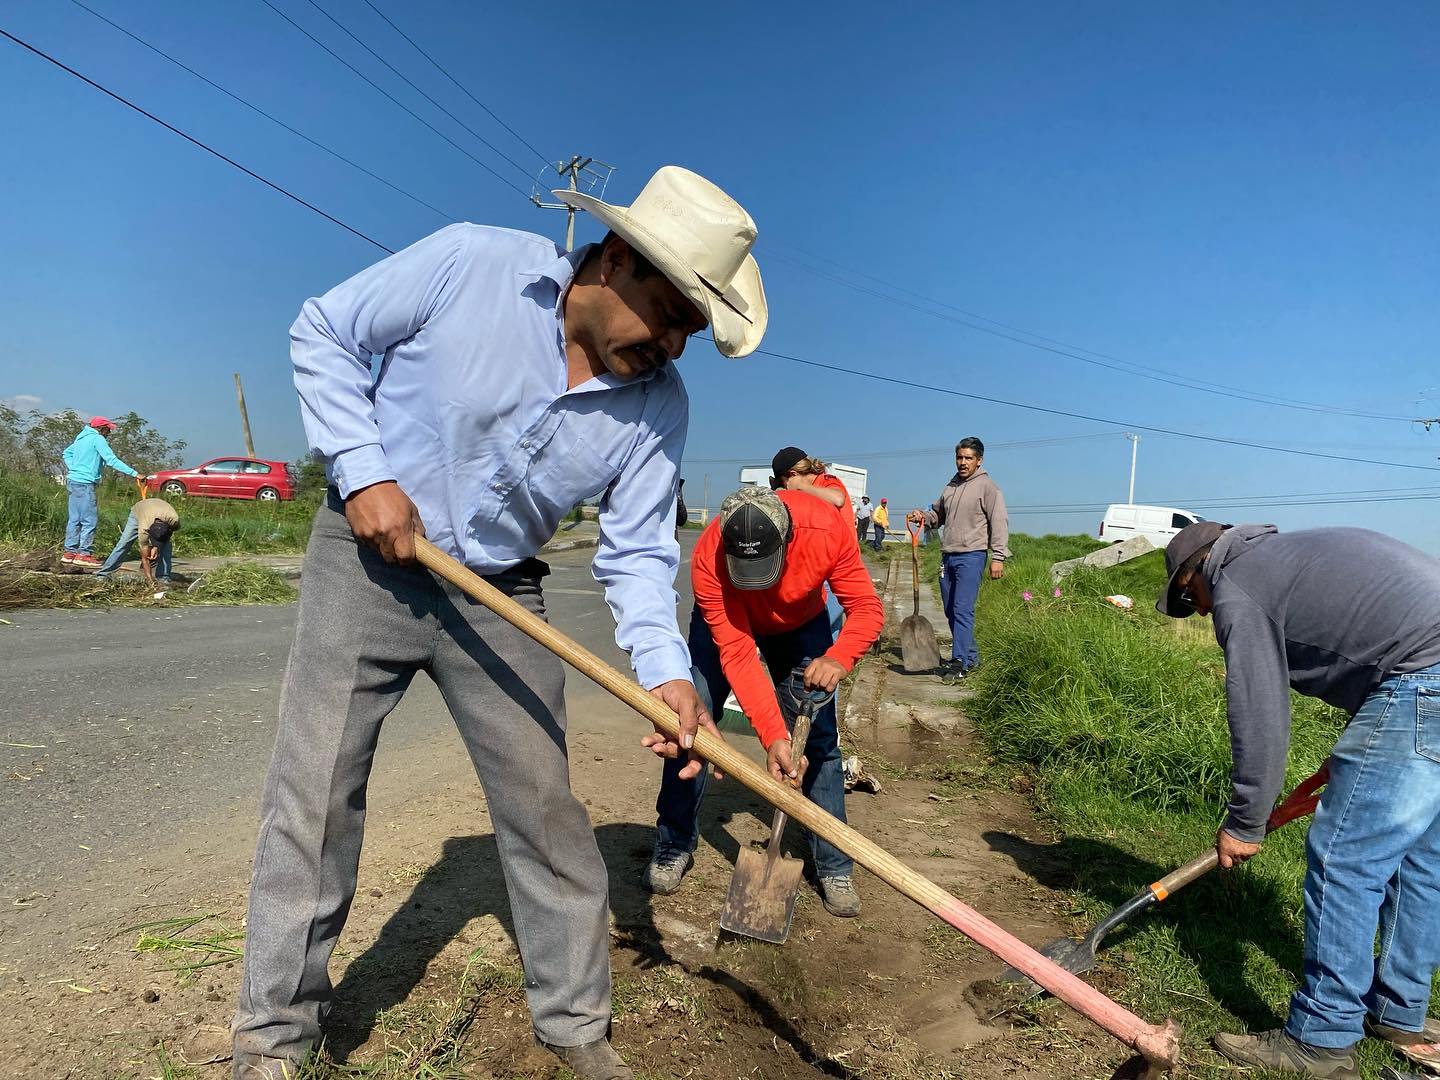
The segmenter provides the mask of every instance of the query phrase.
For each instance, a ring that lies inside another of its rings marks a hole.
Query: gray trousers
[[[382,721],[396,706],[418,670],[431,675],[450,709],[484,788],[509,895],[535,1033],[548,1044],[577,1046],[606,1036],[610,1019],[607,873],[585,810],[569,789],[562,665],[548,650],[421,568],[386,565],[378,553],[354,540],[334,490],[317,515],[306,554],[298,624],[283,685],[276,747],[267,778],[250,894],[243,980],[233,1029],[238,1071],[241,1053],[298,1060],[317,1042],[334,993],[327,966],[355,894],[366,807],[366,788]],[[542,569],[531,563],[490,578],[491,583],[543,618]]]

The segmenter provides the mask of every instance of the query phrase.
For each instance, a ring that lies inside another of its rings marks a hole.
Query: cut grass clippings
[[[1153,553],[1106,571],[1081,571],[1061,581],[1057,598],[1047,572],[1051,563],[1084,554],[1098,545],[1087,537],[1016,537],[1003,580],[983,583],[976,618],[983,665],[968,683],[977,693],[964,708],[997,764],[1030,773],[1035,802],[1062,837],[1057,848],[1036,849],[1029,855],[1039,867],[1058,856],[1072,870],[1077,934],[1154,880],[1212,846],[1229,794],[1230,748],[1226,719],[1223,657],[1207,621],[1193,618],[1182,626],[1154,611],[1154,600],[1165,580],[1162,552]],[[1305,821],[1270,836],[1259,856],[1239,871],[1216,871],[1108,937],[1100,966],[1090,977],[1146,1018],[1176,1017],[1183,1026],[1187,1077],[1232,1077],[1233,1070],[1207,1048],[1216,1031],[1266,1030],[1283,1024],[1301,968]],[[1323,763],[1347,718],[1316,700],[1292,694],[1293,723],[1287,789]],[[1400,1063],[1388,1049],[1368,1039],[1360,1050],[1363,1074],[1373,1079],[1382,1065]],[[1117,593],[1132,597],[1135,608],[1126,612],[1103,599]]]
[[[242,958],[244,933],[217,924],[208,934],[196,935],[191,932],[201,924],[216,920],[218,916],[207,913],[150,922],[127,928],[124,932],[140,932],[133,949],[137,953],[175,954],[173,963],[163,969],[176,972],[187,978],[203,969],[236,961]]]
[[[120,607],[168,607],[206,605],[243,605],[288,603],[296,598],[296,590],[282,574],[258,563],[247,561],[230,562],[202,575],[187,586],[178,582],[156,589],[131,574],[103,581],[82,573],[61,574],[35,568],[35,553],[0,552],[0,610],[26,608],[90,609]],[[48,566],[54,561],[47,555],[38,561]]]

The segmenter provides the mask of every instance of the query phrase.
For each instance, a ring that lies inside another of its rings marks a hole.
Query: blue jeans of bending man
[[[986,551],[943,554],[940,578],[941,599],[952,636],[952,660],[958,661],[966,671],[979,665],[980,657],[974,636],[975,609],[978,593],[986,563]]]
[[[1292,999],[1286,1030],[1295,1038],[1320,1047],[1345,1048],[1361,1040],[1365,1013],[1394,1028],[1420,1032],[1427,1012],[1433,975],[1440,963],[1440,664],[1420,672],[1390,677],[1369,695],[1331,751],[1329,782],[1321,798],[1307,838],[1307,869],[1304,885],[1304,962],[1302,982]]]
[[[887,530],[884,526],[872,524],[873,533],[872,546],[875,551],[882,550],[884,538]]]
[[[693,852],[697,845],[699,811],[711,776],[708,764],[696,778],[687,781],[677,778],[684,761],[666,759],[657,804],[657,848]],[[845,821],[843,769],[838,741],[837,714],[833,699],[813,716],[811,730],[804,752],[809,762],[800,788],[807,798],[839,820]],[[821,657],[833,643],[828,616],[824,611],[796,630],[756,639],[773,682],[778,684],[804,659]],[[708,625],[697,606],[692,612],[688,643],[693,665],[692,673],[699,696],[712,715],[722,708],[730,690]],[[827,842],[808,833],[816,876],[825,877],[851,874],[854,860]],[[781,697],[787,728],[792,727],[794,719]]]
[[[98,521],[98,506],[95,483],[67,482],[68,500],[68,512],[64,548],[65,552],[90,554]]]
[[[133,512],[128,517],[120,538],[102,566],[96,572],[95,577],[107,577],[117,569],[124,560],[130,556],[132,548],[139,538],[139,529],[137,520]],[[170,582],[172,561],[172,544],[168,538],[156,546],[157,552],[154,568],[155,575],[158,582],[166,583]]]

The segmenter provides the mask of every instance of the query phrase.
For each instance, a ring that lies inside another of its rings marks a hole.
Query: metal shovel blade
[[[776,810],[769,842],[765,851],[746,850],[739,853],[719,922],[723,930],[775,944],[783,944],[788,936],[803,866],[802,860],[780,855],[780,841],[787,818],[783,812]]]
[[[1049,943],[1037,951],[1071,973],[1078,976],[1091,970],[1097,964],[1096,943],[1088,936],[1083,940],[1061,938]],[[1020,989],[1029,996],[1037,996],[1045,991],[1040,986],[1023,973],[1012,967],[1007,967],[1000,977],[1001,981],[1022,984]]]
[[[929,621],[922,616],[912,615],[902,620],[901,629],[902,664],[907,673],[931,671],[939,667],[941,660],[935,632]]]
[[[933,628],[928,620],[919,615],[919,582],[918,533],[912,522],[906,521],[912,545],[912,566],[913,604],[912,615],[903,620],[901,626],[902,665],[907,673],[927,672],[938,668],[941,662],[937,639]]]

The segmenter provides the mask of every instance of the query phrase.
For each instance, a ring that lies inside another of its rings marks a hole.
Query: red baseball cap
[[[103,428],[109,428],[113,430],[116,426],[114,422],[102,416],[94,416],[89,421],[88,426],[98,429]]]

